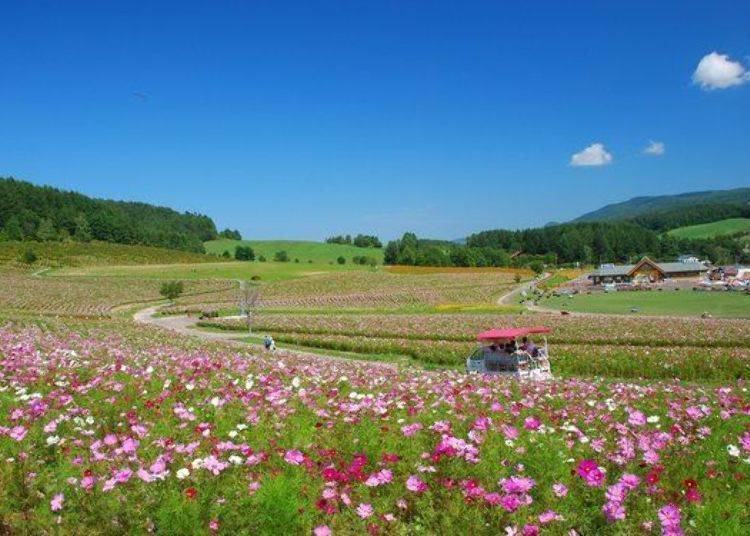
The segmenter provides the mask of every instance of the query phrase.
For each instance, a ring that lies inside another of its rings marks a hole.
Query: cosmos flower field
[[[0,532],[103,534],[158,532],[168,534],[520,534],[747,534],[750,529],[750,393],[744,380],[698,383],[670,381],[632,382],[599,378],[569,378],[546,383],[520,384],[448,371],[431,371],[281,352],[273,357],[241,348],[192,342],[123,323],[5,323],[0,329]]]

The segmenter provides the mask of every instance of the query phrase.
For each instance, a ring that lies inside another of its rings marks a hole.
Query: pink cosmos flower
[[[22,441],[27,434],[28,431],[22,426],[19,425],[14,427],[10,430],[9,437],[17,441]]]
[[[502,487],[505,493],[512,493],[521,494],[529,492],[535,485],[535,481],[531,478],[515,476],[511,476],[510,478],[502,478],[499,483]]]
[[[579,464],[577,468],[577,472],[590,487],[598,487],[602,486],[605,480],[606,476],[604,472],[594,460],[584,459]]]
[[[304,460],[304,456],[302,452],[296,449],[287,451],[283,459],[288,463],[292,465],[301,465]]]
[[[374,510],[370,503],[360,503],[356,510],[356,512],[360,518],[364,519],[368,518],[374,514]]]
[[[536,416],[529,416],[524,421],[524,429],[532,431],[539,429],[542,423]]]
[[[423,424],[416,422],[418,423],[413,423],[402,427],[401,430],[404,436],[409,437],[413,436],[415,433],[423,428]]]
[[[114,476],[115,482],[120,484],[124,483],[128,481],[132,475],[132,471],[129,469],[123,469],[116,472]]]
[[[568,487],[561,483],[556,483],[552,486],[554,494],[559,498],[561,498],[567,496],[568,492]]]
[[[506,511],[511,512],[515,511],[521,504],[521,502],[516,495],[504,495],[500,503],[501,505]]]
[[[124,453],[131,454],[135,453],[139,445],[139,441],[128,436],[122,443],[122,450]]]
[[[643,412],[637,410],[630,412],[628,419],[628,423],[634,426],[642,426],[646,424],[646,417]]]
[[[522,535],[525,536],[536,536],[539,534],[540,530],[538,526],[534,524],[529,524],[525,525],[522,531]]]
[[[602,510],[609,522],[613,522],[625,519],[626,513],[622,503],[613,501],[609,501],[603,505]]]
[[[426,483],[419,478],[417,475],[412,475],[407,479],[406,486],[408,490],[413,492],[420,493],[426,491],[428,487]]]
[[[484,499],[487,503],[494,506],[500,504],[502,497],[499,493],[495,492],[491,492],[493,493],[489,493],[485,494]]]
[[[629,491],[635,489],[640,483],[641,479],[637,476],[629,473],[624,473],[620,478],[619,482],[626,487]]]
[[[59,511],[63,508],[64,498],[64,494],[60,493],[54,495],[54,496],[50,502],[50,506],[51,510],[55,512]]]
[[[545,524],[549,523],[553,521],[560,520],[563,518],[553,510],[548,510],[539,515],[539,521],[541,524]]]
[[[661,508],[658,513],[659,520],[664,528],[670,528],[679,527],[681,520],[681,513],[679,508],[674,504],[670,503]]]
[[[89,491],[94,488],[95,482],[95,478],[92,476],[85,476],[81,479],[80,484],[81,486],[84,490]]]
[[[314,536],[331,536],[332,532],[330,528],[326,525],[320,525],[316,527],[315,527],[313,531]]]

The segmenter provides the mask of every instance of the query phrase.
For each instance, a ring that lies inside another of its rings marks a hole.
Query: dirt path
[[[160,306],[152,306],[145,309],[140,310],[133,315],[134,321],[139,324],[147,324],[184,335],[198,337],[205,340],[212,341],[227,341],[243,345],[248,344],[240,340],[248,335],[243,333],[219,332],[211,332],[195,329],[198,319],[184,315],[166,316],[154,316]]]
[[[533,279],[515,288],[509,292],[499,297],[496,302],[497,305],[501,305],[515,303],[519,295],[524,291],[528,291],[534,288],[537,284],[546,280],[552,277],[552,273],[546,272],[538,279]]]
[[[173,316],[154,316],[160,306],[153,306],[140,310],[133,314],[134,321],[138,324],[150,325],[185,336],[196,337],[203,340],[213,342],[220,342],[261,352],[265,351],[260,344],[255,344],[242,340],[248,336],[246,333],[216,332],[205,331],[195,327],[199,319],[185,315]],[[301,356],[319,358],[341,362],[361,361],[353,357],[334,356],[322,353],[301,351],[294,349],[279,348],[278,356]],[[371,366],[380,366],[392,369],[398,365],[388,362],[381,362],[370,360],[360,360]]]

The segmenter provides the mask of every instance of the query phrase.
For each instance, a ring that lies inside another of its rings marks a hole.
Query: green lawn
[[[739,292],[697,292],[688,290],[657,292],[656,291],[601,293],[576,295],[572,297],[553,297],[539,302],[540,306],[577,312],[586,312],[610,314],[675,315],[689,316],[698,315],[707,312],[716,317],[727,317],[750,318],[750,296]],[[641,308],[639,313],[630,313],[633,307]]]
[[[291,279],[335,271],[354,270],[370,270],[374,268],[349,264],[342,266],[338,265],[285,262],[250,262],[229,261],[225,262],[126,266],[122,265],[79,267],[54,270],[45,274],[52,276],[107,276],[162,279],[249,279],[257,275],[265,282]]]
[[[316,264],[336,264],[338,256],[343,256],[350,265],[354,256],[367,256],[375,258],[380,265],[383,261],[383,248],[361,248],[349,245],[331,244],[309,241],[281,240],[260,241],[256,240],[242,240],[242,241],[223,239],[206,242],[205,246],[207,253],[220,254],[227,250],[233,257],[236,246],[240,245],[252,247],[257,258],[262,255],[271,261],[276,252],[283,250],[287,252],[290,260],[299,259],[300,263],[309,264],[309,260]]]
[[[750,218],[732,218],[710,223],[683,227],[671,230],[667,233],[677,238],[686,239],[701,239],[710,238],[723,235],[732,234],[737,232],[750,231]]]

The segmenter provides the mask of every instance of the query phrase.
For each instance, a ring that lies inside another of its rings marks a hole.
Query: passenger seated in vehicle
[[[522,341],[521,350],[526,352],[533,357],[537,357],[539,352],[537,346],[531,341],[527,337],[523,337]]]
[[[517,350],[516,340],[509,340],[505,345],[504,349],[506,353],[511,354],[515,353]]]

